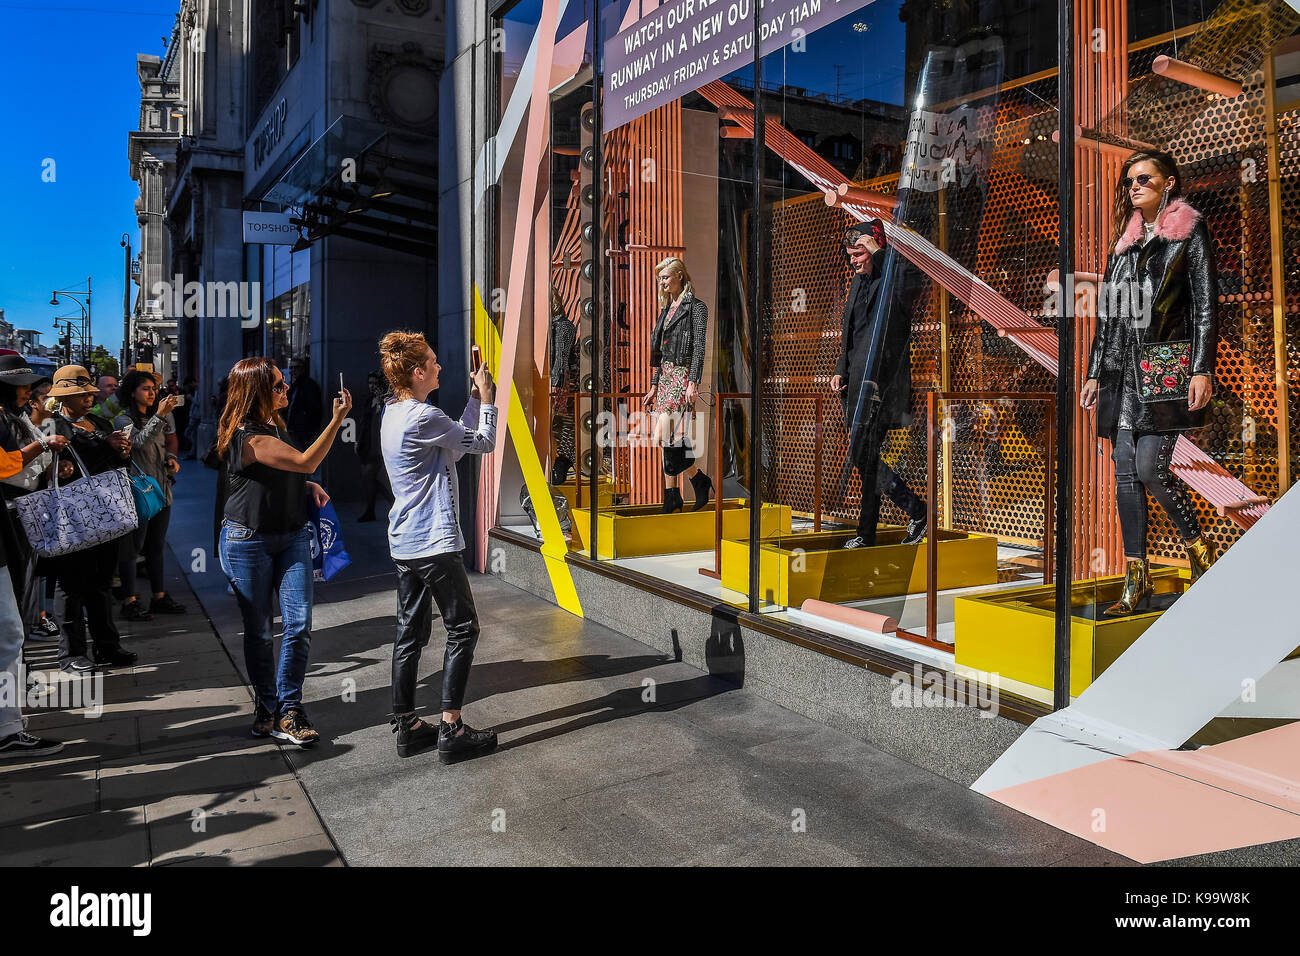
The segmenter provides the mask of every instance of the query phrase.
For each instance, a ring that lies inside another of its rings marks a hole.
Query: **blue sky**
[[[0,271],[0,307],[15,326],[40,330],[46,345],[57,341],[52,325],[55,315],[81,314],[74,303],[65,300],[57,309],[49,304],[52,289],[84,289],[87,275],[93,282],[93,341],[116,355],[122,338],[123,252],[119,241],[124,231],[139,246],[133,203],[139,192],[129,176],[127,133],[138,124],[139,88],[135,73],[136,53],[162,55],[179,3],[169,0],[0,0],[0,120],[4,146],[0,153]],[[55,182],[42,182],[42,164],[46,158],[55,160]]]

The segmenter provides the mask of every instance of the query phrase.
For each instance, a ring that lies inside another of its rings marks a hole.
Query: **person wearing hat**
[[[7,674],[8,687],[16,693],[0,694],[0,760],[40,757],[59,752],[64,744],[27,733],[19,704],[25,684],[22,672],[22,647],[27,631],[20,608],[30,568],[30,551],[8,507],[0,508],[0,671]],[[33,431],[20,410],[26,402],[30,385],[42,377],[29,369],[20,355],[0,355],[0,481],[6,482],[65,446],[65,438],[41,436]],[[7,499],[15,487],[7,482],[3,487]]]
[[[849,549],[875,545],[879,502],[882,490],[908,517],[904,544],[918,544],[926,534],[927,510],[925,501],[908,487],[879,456],[883,437],[888,430],[909,425],[911,414],[910,317],[904,305],[901,264],[887,244],[882,221],[874,219],[849,228],[845,237],[845,250],[853,270],[842,321],[843,350],[830,382],[831,391],[841,397],[849,433],[849,452],[861,479],[861,502],[857,534],[844,545]]]
[[[136,660],[137,655],[122,648],[119,634],[113,622],[110,586],[120,546],[120,537],[52,560],[56,576],[67,597],[66,616],[59,654],[60,668],[69,671],[85,671],[97,666],[128,666]],[[56,370],[50,396],[59,400],[63,407],[54,420],[55,432],[68,440],[90,474],[94,475],[125,465],[131,454],[131,443],[126,433],[114,431],[111,422],[91,412],[98,390],[84,367],[71,365]],[[87,656],[86,620],[94,646],[93,661]]]

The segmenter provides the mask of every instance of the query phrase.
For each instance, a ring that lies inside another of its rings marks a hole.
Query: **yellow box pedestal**
[[[1048,690],[1053,686],[1055,633],[1054,584],[1005,590],[974,597],[958,597],[955,601],[956,664],[1000,675]],[[1093,619],[1073,615],[1071,623],[1071,696],[1078,696],[1164,612],[1160,610],[1125,617]],[[1072,608],[1095,603],[1103,608],[1117,601],[1122,591],[1123,575],[1076,583],[1072,588]],[[1189,584],[1176,567],[1151,572],[1156,595],[1180,594]]]
[[[566,499],[571,514],[578,508],[577,487],[573,481],[569,481],[562,484],[550,486],[553,493],[560,495]],[[598,509],[604,509],[611,506],[615,495],[615,490],[612,479],[604,478],[597,485]],[[589,483],[584,479],[582,483],[582,504],[584,508],[589,507],[591,499]]]
[[[784,535],[778,540],[762,543],[760,557],[761,596],[765,602],[796,608],[809,598],[835,603],[921,592],[926,590],[927,556],[925,543],[904,546],[905,528],[880,527],[875,547],[845,550],[842,545],[856,533],[839,531]],[[938,533],[938,586],[940,590],[992,584],[997,581],[997,538],[942,529]],[[747,540],[723,540],[721,551],[722,586],[749,593],[749,545]]]
[[[606,559],[713,550],[715,542],[716,517],[713,503],[698,512],[685,511],[664,515],[659,504],[645,505],[623,505],[597,510],[598,534],[598,557]],[[750,519],[749,503],[742,499],[723,500],[723,537],[747,535]],[[763,535],[777,535],[791,530],[792,510],[787,506],[764,504],[761,513],[761,526]],[[584,542],[590,527],[590,509],[575,509],[572,513],[574,546],[584,549],[590,546]]]

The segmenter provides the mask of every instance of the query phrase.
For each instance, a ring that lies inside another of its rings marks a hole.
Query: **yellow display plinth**
[[[1055,633],[1054,584],[999,591],[955,600],[956,663],[1050,690],[1053,685]],[[1075,583],[1071,591],[1071,607],[1082,610],[1096,604],[1099,617],[1071,616],[1071,696],[1078,696],[1163,613],[1163,609],[1117,618],[1103,618],[1099,611],[1118,600],[1122,591],[1123,575]],[[1181,594],[1189,584],[1176,567],[1152,571],[1156,600],[1171,594]]]
[[[550,486],[553,493],[566,498],[570,513],[579,507],[578,496],[578,486],[572,481]],[[612,479],[603,477],[598,483],[597,488],[598,509],[604,509],[611,506],[616,493]],[[587,479],[583,479],[581,485],[581,507],[585,508],[589,507],[591,499],[589,483]],[[619,490],[626,494],[626,488]]]
[[[622,505],[597,510],[598,556],[603,559],[635,557],[698,551],[711,551],[715,544],[716,514],[713,503],[697,512],[686,510],[665,515],[661,511],[661,505]],[[750,520],[748,502],[743,499],[727,499],[722,502],[723,537],[747,534]],[[761,526],[763,535],[775,535],[790,531],[792,519],[791,508],[782,505],[764,504],[761,513]],[[591,511],[585,508],[572,511],[573,540],[575,548],[589,548],[585,541],[590,529]]]
[[[762,542],[760,556],[761,595],[767,602],[795,608],[808,598],[837,603],[926,591],[927,557],[926,544],[904,545],[905,528],[880,527],[875,547],[846,550],[842,547],[856,532],[831,531],[783,535],[777,540]],[[940,590],[992,584],[997,581],[997,538],[942,529],[938,533],[937,585]],[[747,538],[722,541],[721,570],[723,587],[748,593],[750,553]]]

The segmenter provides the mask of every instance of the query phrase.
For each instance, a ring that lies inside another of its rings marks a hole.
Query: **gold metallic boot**
[[[1119,601],[1105,610],[1104,615],[1110,617],[1131,615],[1135,612],[1139,604],[1151,595],[1154,590],[1149,573],[1147,561],[1143,559],[1128,559],[1126,563],[1126,574],[1122,594]]]
[[[1191,581],[1195,582],[1214,562],[1217,556],[1213,545],[1202,536],[1193,541],[1184,543],[1189,562],[1191,573]]]

